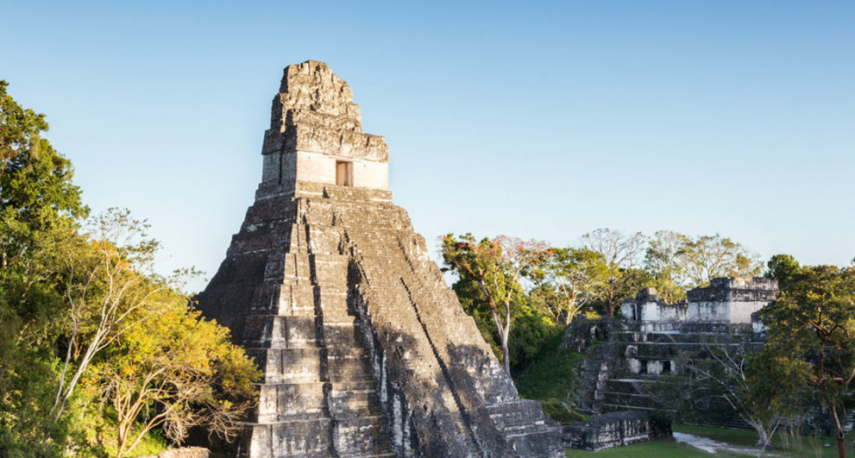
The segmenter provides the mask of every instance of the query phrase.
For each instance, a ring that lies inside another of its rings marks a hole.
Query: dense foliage
[[[480,309],[492,318],[497,339],[493,339],[500,345],[502,359],[506,372],[510,373],[511,355],[509,344],[513,320],[524,320],[536,326],[539,318],[532,314],[520,299],[522,292],[520,278],[528,271],[542,264],[552,254],[545,243],[538,241],[523,241],[519,239],[500,236],[493,239],[483,239],[479,241],[469,234],[456,238],[452,233],[442,238],[442,252],[445,263],[460,273],[463,278],[476,286],[477,297],[470,305],[470,310],[478,310],[477,304],[481,305]]]
[[[842,268],[827,265],[803,267],[789,260],[783,263],[780,257],[774,264],[770,263],[773,275],[781,275],[786,281],[781,297],[763,310],[763,315],[768,321],[768,339],[765,351],[775,356],[780,365],[799,369],[799,375],[795,380],[803,386],[810,388],[822,406],[827,410],[836,434],[838,449],[841,457],[845,456],[843,419],[844,403],[850,395],[855,381],[855,267]]]
[[[88,220],[88,210],[81,202],[80,189],[72,183],[73,171],[70,162],[55,151],[41,135],[49,128],[43,116],[23,108],[8,95],[6,82],[0,82],[0,309],[0,456],[19,457],[100,456],[126,456],[137,445],[150,439],[147,432],[156,428],[171,440],[180,444],[191,427],[201,427],[226,437],[234,434],[237,419],[251,406],[255,395],[251,384],[259,373],[241,349],[229,343],[227,330],[203,320],[193,310],[180,284],[185,272],[166,278],[154,273],[153,260],[159,244],[147,236],[145,222],[133,219],[127,211],[114,210]]]

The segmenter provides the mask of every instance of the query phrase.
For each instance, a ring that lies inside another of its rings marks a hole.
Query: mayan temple
[[[311,61],[286,67],[279,91],[273,101],[271,125],[263,140],[263,178],[239,232],[234,236],[222,266],[198,300],[204,314],[231,328],[235,340],[246,348],[264,371],[259,404],[231,455],[250,458],[313,457],[563,457],[558,431],[548,426],[538,401],[521,400],[512,382],[482,338],[472,318],[466,315],[430,256],[424,238],[414,232],[406,211],[394,205],[388,187],[389,154],[383,137],[362,133],[359,106],[353,103],[351,89],[322,62]]]

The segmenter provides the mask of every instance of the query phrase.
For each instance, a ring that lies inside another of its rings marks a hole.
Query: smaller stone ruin
[[[649,413],[640,411],[623,411],[604,414],[587,421],[564,427],[562,437],[565,447],[593,451],[597,451],[615,447],[624,446],[671,437],[672,433],[670,422],[660,419]]]
[[[657,401],[648,393],[647,385],[667,373],[680,374],[679,355],[684,352],[701,353],[710,346],[740,344],[750,351],[761,350],[765,337],[764,328],[759,316],[759,311],[778,296],[778,286],[775,280],[757,277],[752,278],[717,278],[712,280],[710,286],[689,290],[685,302],[670,304],[659,298],[654,288],[642,289],[635,298],[622,302],[622,318],[608,326],[608,338],[604,344],[592,347],[590,355],[579,367],[579,379],[573,408],[582,414],[591,415],[629,410],[651,412],[657,409]],[[708,426],[731,428],[748,428],[747,424],[735,415],[731,407],[723,400],[719,403],[711,401],[696,423]]]
[[[733,331],[747,335],[763,330],[758,311],[777,297],[778,287],[776,280],[760,277],[748,278],[714,278],[709,287],[693,289],[687,292],[687,302],[669,304],[658,298],[655,288],[643,288],[633,300],[622,302],[622,314],[628,323],[628,329],[635,332],[627,339],[636,345],[628,345],[626,353],[629,374],[647,374],[656,375],[676,371],[673,355],[669,348],[658,345],[659,350],[644,348],[644,344],[656,345],[666,342],[700,344],[698,336],[707,336],[714,340],[714,335]]]

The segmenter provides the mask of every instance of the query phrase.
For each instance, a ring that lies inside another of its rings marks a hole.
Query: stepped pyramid
[[[312,61],[286,67],[280,89],[273,101],[272,121],[263,143],[263,177],[254,202],[217,273],[198,300],[204,315],[226,325],[264,371],[259,404],[231,455],[250,458],[401,457],[563,457],[558,430],[547,426],[539,402],[520,400],[515,387],[446,283],[437,265],[430,260],[424,239],[414,232],[406,211],[393,205],[388,186],[388,150],[382,137],[362,133],[360,113],[347,83],[334,75],[325,63]]]

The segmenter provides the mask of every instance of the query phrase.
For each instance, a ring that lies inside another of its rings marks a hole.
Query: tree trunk
[[[508,341],[509,343],[509,338],[511,322],[510,309],[510,302],[507,298],[504,303],[505,309],[505,326],[503,332],[503,340],[502,344],[503,350],[503,357],[504,369],[510,378],[510,355]]]
[[[758,442],[756,445],[757,447],[761,447],[761,450],[765,450],[769,445],[770,440],[765,428],[761,425],[754,427],[757,432],[759,437]]]
[[[504,329],[502,325],[500,316],[497,308],[491,306],[491,311],[493,315],[494,321],[497,327],[497,330],[502,348],[503,363],[506,373],[510,376],[509,362],[509,358],[508,339],[504,332]]]
[[[832,404],[831,409],[832,418],[835,428],[838,453],[839,458],[846,458],[845,441],[845,434],[841,425],[837,411],[836,406]]]
[[[502,340],[503,364],[505,372],[510,376],[510,365],[509,360],[510,358],[507,335],[505,335]]]
[[[122,458],[124,455],[124,451],[126,440],[126,434],[125,428],[121,420],[119,420],[117,442],[117,458]]]

